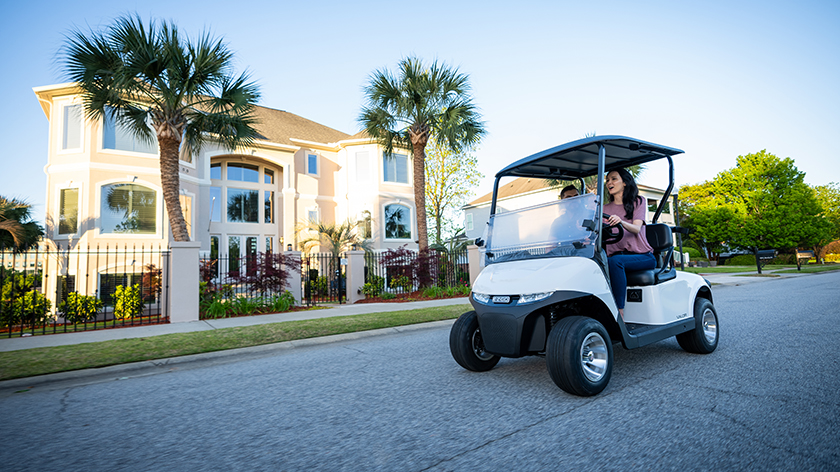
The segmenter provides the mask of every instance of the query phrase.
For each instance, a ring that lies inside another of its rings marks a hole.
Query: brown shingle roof
[[[253,112],[259,123],[255,126],[265,140],[276,143],[294,145],[290,138],[293,138],[320,143],[334,143],[349,138],[348,134],[328,127],[286,111],[257,106]]]
[[[518,195],[532,192],[548,188],[546,179],[518,178],[499,187],[498,199],[501,199]],[[474,206],[492,201],[492,192],[491,192],[467,204],[467,206]]]

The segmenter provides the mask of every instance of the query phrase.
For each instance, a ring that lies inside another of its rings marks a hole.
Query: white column
[[[301,257],[301,251],[286,251],[282,254],[292,259],[291,267],[286,267],[289,272],[288,280],[289,286],[289,291],[294,295],[295,303],[298,307],[302,304]]]
[[[199,259],[200,241],[178,242],[172,241],[170,245],[169,284],[169,309],[168,313],[170,323],[195,321],[199,321],[199,283],[200,279],[199,266]]]
[[[364,284],[364,275],[365,261],[364,259],[365,251],[356,250],[352,250],[345,253],[347,261],[346,276],[346,285],[347,303],[352,304],[366,297],[361,291]]]

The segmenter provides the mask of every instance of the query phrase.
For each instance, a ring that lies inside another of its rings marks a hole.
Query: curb
[[[344,342],[379,336],[392,335],[439,328],[453,324],[455,319],[430,322],[303,339],[262,345],[167,358],[50,374],[0,381],[0,398],[5,398],[15,394],[33,391],[46,391],[118,380],[168,373],[174,371],[228,363],[270,356],[280,351]]]

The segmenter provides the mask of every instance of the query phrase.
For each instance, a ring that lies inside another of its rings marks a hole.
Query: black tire
[[[719,333],[718,317],[715,308],[710,300],[703,298],[697,298],[694,307],[695,329],[675,336],[679,344],[684,350],[691,353],[708,354],[714,351],[718,345]]]
[[[568,393],[580,396],[592,396],[598,394],[606,387],[610,380],[613,361],[612,343],[608,333],[602,324],[591,318],[579,316],[570,316],[559,320],[551,330],[547,341],[546,360],[549,373],[556,385]]]
[[[451,354],[457,363],[467,370],[481,372],[491,370],[499,361],[501,357],[486,352],[481,336],[476,311],[471,311],[463,314],[458,318],[451,328],[449,341]]]

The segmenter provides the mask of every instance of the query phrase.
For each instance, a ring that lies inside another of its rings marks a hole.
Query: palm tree
[[[316,247],[326,247],[329,252],[336,258],[340,257],[341,252],[351,249],[354,245],[364,249],[368,249],[369,244],[359,232],[355,231],[357,224],[349,221],[349,220],[339,224],[333,223],[325,223],[314,220],[299,223],[296,232],[305,253],[308,253]]]
[[[229,149],[250,145],[258,135],[252,113],[259,94],[257,86],[249,82],[247,73],[234,77],[232,69],[232,54],[225,44],[205,33],[194,42],[182,37],[174,24],[165,22],[158,24],[153,21],[146,27],[138,15],[121,17],[105,32],[90,31],[87,35],[77,29],[71,32],[61,53],[61,61],[68,77],[80,87],[86,114],[89,119],[98,119],[107,115],[129,130],[139,139],[150,143],[156,135],[160,154],[161,185],[173,236],[176,241],[190,241],[179,200],[179,156],[182,143],[195,155],[208,140],[217,141]]]
[[[399,74],[395,76],[385,69],[375,71],[364,90],[367,103],[362,109],[358,120],[366,132],[384,147],[386,155],[390,155],[396,147],[411,149],[413,154],[414,186],[418,242],[421,251],[428,246],[425,195],[425,148],[430,138],[455,151],[460,151],[475,145],[485,133],[484,125],[470,95],[468,76],[443,64],[433,63],[428,67],[417,57],[407,57],[398,64]]]
[[[31,205],[22,200],[0,196],[0,250],[11,249],[17,252],[26,251],[36,246],[39,240],[44,233],[43,228],[31,219]]]

